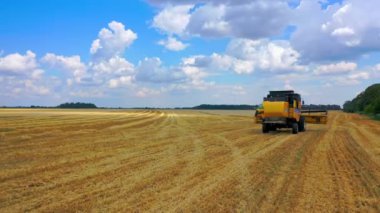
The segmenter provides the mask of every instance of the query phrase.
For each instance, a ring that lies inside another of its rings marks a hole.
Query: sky
[[[0,8],[0,106],[28,106],[32,105],[55,106],[65,102],[90,102],[103,107],[187,107],[202,104],[259,104],[270,90],[290,89],[300,93],[306,104],[341,104],[353,98],[367,87],[380,81],[380,12],[380,1],[376,0],[204,0],[127,0],[1,0]]]

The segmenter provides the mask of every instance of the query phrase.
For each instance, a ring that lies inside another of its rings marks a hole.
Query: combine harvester
[[[303,101],[301,101],[301,96],[290,89],[286,91],[270,91],[268,95],[264,98],[263,105],[256,110],[256,123],[262,123],[262,132],[267,133],[270,131],[275,131],[281,128],[291,128],[293,134],[297,134],[298,132],[302,132],[306,130],[305,123],[323,124],[327,124],[327,110],[312,110],[310,109],[302,110]]]

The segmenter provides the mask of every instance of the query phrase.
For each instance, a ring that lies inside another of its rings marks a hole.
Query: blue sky
[[[160,107],[192,106],[203,103],[220,104],[258,104],[270,89],[293,89],[302,94],[306,103],[323,104],[343,104],[345,100],[351,99],[368,86],[379,81],[380,73],[380,16],[376,10],[380,5],[376,0],[363,1],[355,0],[313,1],[275,0],[271,1],[191,0],[180,1],[168,0],[141,0],[137,1],[105,0],[93,1],[3,0],[0,6],[0,93],[0,105],[56,105],[68,101],[86,101],[95,103],[100,106],[125,107],[143,106]]]

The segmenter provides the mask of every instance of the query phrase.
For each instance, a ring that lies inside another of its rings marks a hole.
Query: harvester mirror
[[[304,105],[305,104],[303,100],[302,101],[302,105]]]

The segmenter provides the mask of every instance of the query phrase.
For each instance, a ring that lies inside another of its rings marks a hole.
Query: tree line
[[[96,105],[92,103],[88,103],[76,102],[77,103],[71,102],[73,103],[64,103],[57,106],[57,108],[97,108],[97,106]]]
[[[205,104],[201,104],[203,105],[196,106],[191,109],[195,109],[212,110],[254,110],[258,108],[260,106],[258,105],[221,105]],[[341,106],[339,105],[321,105],[311,104],[309,105],[303,105],[302,108],[303,109],[326,110],[341,110]]]
[[[371,115],[375,115],[380,114],[380,84],[374,84],[369,87],[363,92],[356,96],[353,100],[349,101],[346,101],[343,106],[343,110],[346,112],[354,113],[362,113]]]
[[[257,108],[259,106],[257,105],[219,105],[205,104],[201,104],[201,105],[193,107],[192,109],[196,109],[213,110],[253,110]]]
[[[331,105],[330,104],[328,105],[321,105],[312,104],[308,105],[304,105],[303,104],[302,109],[309,110],[309,109],[320,110],[341,110],[341,106],[339,105],[333,105],[335,104]]]

